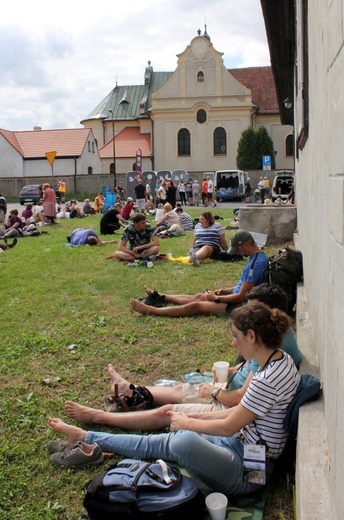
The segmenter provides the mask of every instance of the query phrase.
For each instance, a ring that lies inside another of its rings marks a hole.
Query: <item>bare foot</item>
[[[65,408],[68,416],[73,419],[79,422],[86,423],[97,423],[97,412],[101,412],[101,410],[97,410],[89,407],[87,407],[71,401],[65,401]]]
[[[156,308],[151,306],[146,305],[138,300],[130,299],[130,301],[131,311],[140,313],[144,315],[152,315],[156,314]]]
[[[56,432],[66,436],[68,441],[68,445],[71,446],[79,441],[85,441],[86,434],[87,432],[81,428],[71,425],[69,425],[60,419],[58,418],[49,418],[48,421],[50,427]]]
[[[155,289],[152,289],[145,285],[144,288],[147,294],[149,295],[155,291]],[[166,298],[167,297],[169,296],[160,292],[158,292],[159,295]]]
[[[114,385],[117,384],[118,386],[118,393],[121,395],[127,395],[129,388],[130,383],[121,376],[120,375],[115,369],[111,363],[109,363],[108,366],[108,374],[110,378],[112,384],[111,385],[111,392],[114,393]]]

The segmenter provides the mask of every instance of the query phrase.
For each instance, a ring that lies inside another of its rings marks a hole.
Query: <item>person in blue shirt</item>
[[[78,228],[73,231],[71,235],[67,236],[67,240],[70,244],[74,246],[83,245],[95,246],[96,245],[100,246],[108,244],[112,244],[117,242],[116,240],[106,241],[102,241],[97,234],[93,229],[86,229]]]
[[[228,252],[231,255],[239,255],[248,257],[248,260],[235,287],[226,288],[213,291],[208,291],[194,295],[170,295],[158,293],[161,299],[166,303],[171,303],[175,306],[159,307],[155,307],[133,299],[130,302],[132,311],[144,314],[174,317],[182,317],[194,315],[215,315],[229,313],[235,307],[242,304],[245,300],[245,296],[253,287],[262,283],[265,281],[265,274],[268,264],[268,259],[264,252],[258,247],[250,232],[243,230],[238,230],[231,238],[231,246]],[[146,291],[149,295],[154,292],[146,286]]]

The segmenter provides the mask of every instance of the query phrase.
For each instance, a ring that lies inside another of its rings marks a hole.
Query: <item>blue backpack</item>
[[[199,489],[196,481],[189,477],[182,475],[179,469],[162,461],[150,462],[132,459],[124,459],[98,475],[84,487],[85,495],[83,504],[89,515],[90,520],[128,520],[133,518],[148,519],[175,520],[179,515],[190,519],[199,520],[205,516],[205,497]]]

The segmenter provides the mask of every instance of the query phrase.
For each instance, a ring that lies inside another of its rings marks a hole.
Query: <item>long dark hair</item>
[[[252,302],[233,310],[230,316],[230,320],[234,326],[244,334],[246,335],[249,330],[253,330],[264,345],[269,348],[275,348],[281,346],[283,335],[290,326],[290,319],[288,315],[278,309],[273,309],[262,303],[258,302],[256,303]]]

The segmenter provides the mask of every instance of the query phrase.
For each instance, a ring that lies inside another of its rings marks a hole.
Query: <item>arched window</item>
[[[89,175],[93,174],[93,167],[90,167],[89,165],[88,169],[88,173]]]
[[[203,71],[199,71],[197,74],[197,81],[200,82],[204,82],[204,75]]]
[[[214,155],[227,155],[227,153],[226,132],[224,128],[220,127],[219,127],[215,129],[213,139],[214,137]]]
[[[199,109],[197,112],[197,121],[198,123],[202,123],[206,122],[207,118],[207,115],[205,110],[203,109]]]
[[[288,135],[285,142],[285,155],[288,156],[294,156],[294,137],[291,133],[291,135]]]
[[[183,128],[179,130],[178,135],[178,156],[190,156],[191,154],[190,139],[190,134],[189,130]]]

